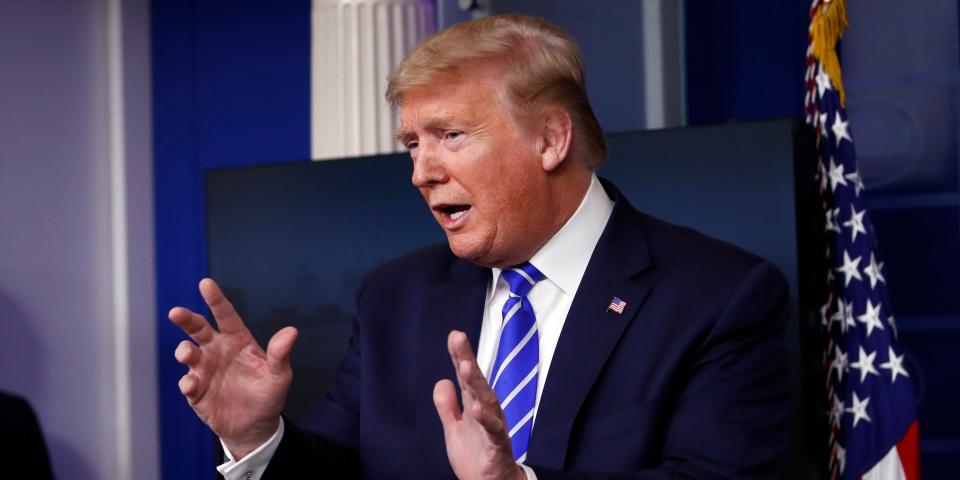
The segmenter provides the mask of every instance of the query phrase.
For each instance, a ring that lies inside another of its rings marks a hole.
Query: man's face
[[[451,250],[457,256],[485,266],[510,266],[527,260],[545,241],[549,222],[542,217],[548,216],[549,191],[536,140],[514,121],[497,93],[498,75],[478,68],[476,74],[434,86],[413,88],[403,94],[398,137],[409,148],[414,164],[412,182],[421,192],[437,221],[446,233]]]

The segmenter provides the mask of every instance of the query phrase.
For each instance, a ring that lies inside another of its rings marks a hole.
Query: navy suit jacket
[[[615,204],[614,210],[591,258],[562,330],[538,409],[526,461],[542,480],[557,478],[778,478],[787,447],[791,399],[784,336],[788,305],[786,282],[774,266],[749,253],[689,229],[669,224],[636,211],[608,182],[604,185]],[[490,270],[456,258],[445,244],[422,249],[387,263],[368,276],[358,296],[358,312],[349,349],[337,375],[333,389],[302,428],[291,423],[263,478],[301,478],[314,471],[322,478],[453,478],[446,454],[441,424],[431,398],[437,380],[456,377],[445,346],[451,329],[466,331],[473,347],[477,345]],[[606,310],[614,295],[628,302],[622,314]]]

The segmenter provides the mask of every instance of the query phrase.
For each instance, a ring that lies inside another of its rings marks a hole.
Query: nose
[[[411,180],[414,186],[418,188],[427,188],[434,185],[443,183],[447,180],[447,176],[442,157],[438,151],[436,145],[431,145],[432,142],[422,142],[417,146],[417,151],[413,156],[413,172]]]

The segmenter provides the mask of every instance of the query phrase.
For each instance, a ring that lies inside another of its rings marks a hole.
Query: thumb
[[[436,383],[433,393],[433,400],[442,424],[445,430],[461,419],[462,414],[459,408],[457,397],[453,383],[447,378]]]
[[[268,344],[266,355],[268,367],[272,373],[277,374],[284,373],[289,367],[289,359],[292,348],[298,336],[298,332],[296,328],[288,326],[282,329],[272,336]]]

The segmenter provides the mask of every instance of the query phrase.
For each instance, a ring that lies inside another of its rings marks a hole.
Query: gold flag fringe
[[[848,21],[845,0],[827,0],[822,3],[810,25],[810,30],[814,55],[820,62],[840,96],[841,105],[845,107],[845,91],[843,85],[839,60],[836,51],[836,45],[848,25]]]

